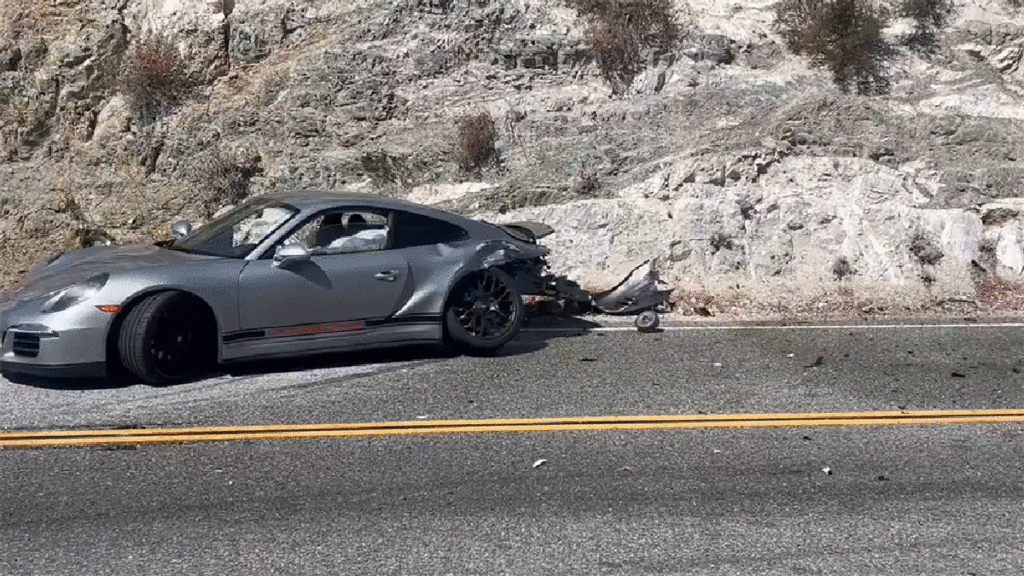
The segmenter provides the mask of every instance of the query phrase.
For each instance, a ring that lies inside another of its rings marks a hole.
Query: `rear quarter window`
[[[468,233],[462,228],[446,221],[407,212],[397,211],[394,214],[394,243],[393,248],[398,249],[411,247],[454,242],[468,238]]]

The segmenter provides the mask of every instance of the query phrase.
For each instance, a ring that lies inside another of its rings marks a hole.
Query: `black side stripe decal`
[[[310,324],[282,327],[239,331],[225,334],[222,340],[225,344],[249,340],[292,337],[296,336],[336,334],[346,332],[356,332],[373,327],[439,323],[441,319],[440,315],[421,314],[399,317],[395,317],[380,319]]]

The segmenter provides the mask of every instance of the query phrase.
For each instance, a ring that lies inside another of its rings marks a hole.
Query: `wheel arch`
[[[513,273],[509,271],[510,266],[514,269],[514,262],[503,262],[503,263],[481,268],[465,269],[449,284],[447,293],[444,298],[441,313],[442,336],[444,345],[449,346],[454,343],[447,320],[448,311],[453,301],[460,293],[465,282],[470,281],[478,275],[486,274],[492,271],[497,271],[506,276],[508,281],[504,283],[516,294],[519,302],[519,317],[516,321],[517,326],[520,324],[525,313],[523,295],[520,291]],[[517,327],[515,332],[519,332]]]
[[[123,323],[132,309],[148,298],[160,293],[169,292],[177,292],[185,295],[199,306],[206,314],[208,319],[212,319],[216,349],[216,360],[220,363],[221,357],[220,335],[222,331],[222,322],[210,304],[203,298],[191,290],[170,286],[159,286],[150,288],[136,293],[126,300],[112,320],[106,336],[106,361],[109,373],[128,373],[123,366],[118,345],[118,341]]]

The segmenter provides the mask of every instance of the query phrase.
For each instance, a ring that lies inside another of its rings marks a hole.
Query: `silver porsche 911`
[[[199,376],[216,363],[417,343],[450,342],[468,351],[490,351],[510,341],[518,333],[524,313],[522,295],[545,293],[545,248],[535,240],[551,230],[533,223],[498,226],[403,201],[366,195],[289,191],[250,199],[194,231],[184,222],[175,225],[175,242],[165,245],[102,246],[67,252],[29,274],[20,288],[4,295],[0,302],[1,372],[6,375],[61,376],[104,376],[126,370],[152,385],[178,382]]]

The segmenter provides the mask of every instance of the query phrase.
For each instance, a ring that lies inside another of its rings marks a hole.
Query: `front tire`
[[[445,311],[444,322],[447,334],[457,346],[469,352],[484,353],[492,351],[512,340],[517,334],[522,324],[524,309],[522,298],[515,286],[514,280],[506,273],[498,269],[489,269],[471,275],[459,282],[452,294]]]
[[[207,311],[193,298],[180,292],[169,291],[158,293],[148,297],[129,311],[122,325],[118,340],[118,350],[125,367],[145,382],[154,385],[164,385],[188,380],[197,377],[210,367],[214,353],[215,329]]]

